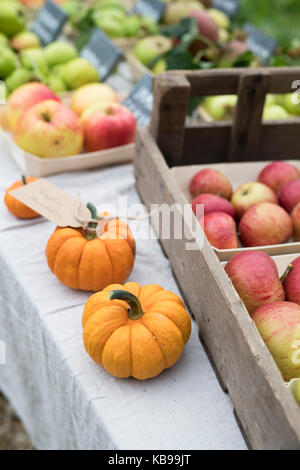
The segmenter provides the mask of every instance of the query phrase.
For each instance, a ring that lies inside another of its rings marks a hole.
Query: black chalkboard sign
[[[133,113],[137,120],[139,126],[146,126],[150,123],[152,109],[153,105],[153,80],[151,76],[146,74],[142,78],[137,84],[132,91],[128,97],[124,100],[123,104]]]
[[[274,53],[278,46],[278,42],[272,38],[266,35],[251,25],[249,24],[244,25],[244,29],[248,34],[247,43],[249,48],[253,53],[254,55],[258,56],[261,60],[263,65],[267,65],[271,57]]]
[[[40,10],[35,21],[34,22],[31,29],[34,33],[38,35],[43,45],[46,45],[56,40],[60,33],[64,25],[68,18],[67,13],[61,9],[58,5],[49,0],[47,0],[44,5]]]
[[[97,28],[93,32],[89,41],[83,48],[80,53],[80,56],[87,59],[98,71],[100,75],[101,80],[104,81],[109,75],[121,57],[122,53],[120,49],[110,40],[104,32]]]
[[[239,8],[239,4],[237,0],[213,0],[212,4],[212,8],[218,9],[219,10],[225,13],[228,17],[232,18],[236,15]]]
[[[156,21],[159,21],[163,15],[166,7],[165,3],[159,0],[138,0],[133,9],[131,13],[149,17]]]

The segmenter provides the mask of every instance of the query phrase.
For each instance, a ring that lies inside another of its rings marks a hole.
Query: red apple
[[[299,169],[292,165],[286,162],[281,161],[277,161],[271,163],[264,168],[259,174],[258,181],[270,187],[273,191],[277,193],[283,185],[287,182],[295,179],[300,178],[300,173]]]
[[[282,186],[278,194],[278,197],[280,205],[289,213],[291,213],[294,208],[300,201],[300,178],[290,181],[289,181]]]
[[[282,374],[285,381],[289,381],[294,378],[300,378],[300,306],[291,302],[273,302],[259,308],[253,315],[253,319],[260,333]]]
[[[272,245],[281,244],[287,242],[292,237],[293,228],[291,219],[288,213],[278,205],[267,202],[255,205],[246,212],[242,218],[239,225],[239,230],[240,238],[244,246],[250,247]]]
[[[197,20],[199,35],[203,36],[207,38],[211,41],[213,42],[217,42],[219,37],[218,26],[214,19],[206,12],[202,10],[196,10],[189,13],[187,17],[194,18]]]
[[[294,231],[294,241],[300,241],[300,203],[298,203],[294,208],[291,214],[291,218],[293,223]]]
[[[254,313],[256,309],[265,304],[276,301],[281,301],[285,300],[284,290],[280,281],[276,265],[272,258],[268,255],[262,252],[256,251],[244,251],[234,256],[225,266],[225,271],[230,278],[237,292],[243,301],[250,315]]]
[[[81,122],[84,134],[84,146],[87,152],[99,151],[102,150],[129,144],[135,141],[136,124],[136,120],[132,113],[125,107],[119,104],[113,103],[97,103],[87,108],[83,113],[81,117]]]
[[[20,117],[23,113],[32,107],[41,102],[47,100],[51,100],[60,101],[60,99],[47,87],[41,83],[31,82],[20,87],[13,92],[10,96],[8,100],[7,107],[7,117],[10,129],[13,133],[15,131]]]
[[[226,199],[230,199],[232,192],[232,185],[224,175],[217,170],[208,168],[200,171],[194,176],[190,182],[189,187],[189,191],[193,198],[201,194],[207,193],[214,194],[218,195]]]
[[[24,150],[42,158],[49,158],[64,157],[80,153],[83,142],[83,137],[80,124],[79,119],[73,111],[63,104],[59,102],[51,100],[46,100],[32,107],[21,116],[16,133],[14,134],[14,138],[17,144]]]
[[[273,190],[272,190],[267,186],[263,184],[256,182],[242,184],[236,191],[235,191],[231,199],[231,203],[232,203],[236,211],[238,218],[240,218],[253,206],[260,203],[265,202],[270,202],[276,204],[278,203],[277,197]]]
[[[222,250],[227,249],[233,249],[238,248],[238,240],[236,230],[236,224],[231,216],[223,212],[212,212],[200,219],[200,223],[202,227],[207,238],[211,245],[218,249]]]
[[[201,194],[195,198],[192,204],[192,208],[195,215],[197,215],[197,206],[203,206],[204,211],[204,215],[214,212],[223,212],[228,214],[235,219],[235,211],[233,206],[228,200],[213,194]]]
[[[239,55],[243,54],[249,50],[247,43],[237,39],[235,39],[230,42],[226,44],[225,45],[225,52],[224,59],[230,61],[234,61]]]
[[[300,256],[289,265],[287,272],[287,275],[283,282],[283,286],[286,294],[286,300],[296,303],[300,306]]]

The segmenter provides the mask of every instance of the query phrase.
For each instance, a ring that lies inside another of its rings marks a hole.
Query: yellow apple
[[[17,131],[14,135],[14,139],[18,146],[26,151],[42,158],[53,158],[70,156],[80,153],[83,143],[83,136],[79,119],[73,111],[62,103],[52,100],[46,100],[36,105],[25,112],[19,122]]]
[[[82,86],[78,89],[73,94],[71,105],[72,110],[77,114],[80,115],[92,104],[98,102],[102,103],[105,102],[111,103],[118,102],[118,98],[116,94],[112,88],[105,84],[99,83],[93,83]]]

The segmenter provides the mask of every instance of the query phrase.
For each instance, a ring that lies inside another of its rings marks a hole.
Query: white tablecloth
[[[40,219],[33,222],[19,221],[9,214],[2,201],[4,190],[19,177],[19,171],[0,144],[0,340],[6,343],[6,365],[0,365],[0,388],[11,401],[24,423],[35,445],[41,449],[242,449],[246,446],[233,416],[231,399],[222,392],[209,362],[198,339],[197,325],[193,323],[192,336],[176,366],[154,379],[142,382],[133,379],[119,380],[111,376],[89,358],[83,347],[81,319],[84,304],[90,294],[74,291],[61,285],[48,268],[44,255],[46,243],[54,228],[50,222]],[[106,169],[58,175],[48,178],[73,196],[80,192],[83,201],[92,201],[97,205],[114,202],[119,195],[128,195],[130,204],[140,202],[135,187],[132,165]],[[130,279],[144,284],[156,282],[165,288],[178,292],[169,264],[156,240],[137,240],[137,254],[135,266]]]

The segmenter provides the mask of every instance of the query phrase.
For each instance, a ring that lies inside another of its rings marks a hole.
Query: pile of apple
[[[244,303],[257,328],[279,368],[285,381],[300,378],[300,257],[296,258],[287,268],[286,272],[280,280],[275,262],[269,255],[256,251],[245,251],[234,256],[225,266],[225,270],[237,292]],[[297,396],[300,402],[300,395]]]
[[[230,182],[222,173],[215,169],[209,168],[199,171],[191,180],[189,186],[190,193],[193,198],[192,208],[202,227],[209,242],[216,248],[222,250],[239,248],[239,242],[245,247],[255,247],[280,244],[288,242],[293,237],[295,241],[300,241],[300,170],[287,162],[279,161],[268,164],[259,174],[257,182],[244,183],[234,191]]]
[[[56,94],[42,83],[29,83],[15,90],[11,95],[1,120],[2,127],[6,130],[11,132],[14,140],[21,149],[42,158],[50,158],[65,157],[79,154],[83,148],[87,152],[99,151],[132,143],[135,139],[136,121],[131,112],[125,107],[120,104],[117,96],[113,90],[105,84],[95,83],[85,85],[73,93],[72,100],[70,107],[63,103]]]
[[[76,89],[88,83],[100,81],[98,70],[87,60],[78,56],[76,48],[71,44],[61,41],[56,41],[43,48],[38,36],[30,31],[26,30],[27,23],[26,10],[18,1],[2,0],[0,11],[0,79],[5,81],[7,93],[8,95],[23,84],[35,81],[40,81],[57,93]]]
[[[280,95],[268,94],[266,98],[262,119],[265,120],[284,120],[289,119],[293,116],[300,116],[300,105],[295,102],[292,94],[284,94]],[[206,97],[201,105],[199,109],[200,116],[202,115],[201,111],[203,108],[210,118],[217,121],[224,120],[233,120],[235,110],[237,103],[237,95],[221,95],[216,96]]]

